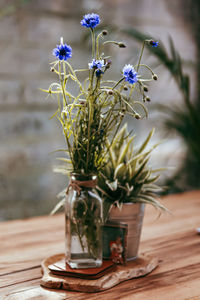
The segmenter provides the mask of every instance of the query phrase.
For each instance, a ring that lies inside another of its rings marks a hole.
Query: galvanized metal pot
[[[109,216],[109,220],[112,221],[123,222],[127,224],[128,224],[127,246],[127,260],[133,260],[138,257],[138,252],[141,234],[142,225],[143,221],[145,204],[141,203],[124,203],[121,210],[117,207],[113,206],[110,212]]]

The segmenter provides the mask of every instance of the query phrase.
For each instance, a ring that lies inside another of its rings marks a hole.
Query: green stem
[[[92,73],[90,77],[90,84],[89,89],[91,94],[92,94],[93,86],[94,74],[95,70],[93,69],[92,68]]]
[[[113,91],[124,79],[124,77],[120,79],[115,85],[112,89]]]
[[[64,80],[62,79],[61,70],[61,63],[59,60],[59,77],[61,85],[63,97],[64,103],[63,107],[68,105],[68,104],[65,93]]]
[[[82,238],[79,231],[77,222],[75,223],[76,225],[77,232],[81,246],[83,253],[85,249],[82,241]]]
[[[149,71],[150,69],[150,71],[152,74],[153,76],[154,74],[153,70],[147,65],[145,64],[138,64],[140,65],[135,65],[134,68],[141,66],[143,66],[147,68]]]
[[[92,59],[95,59],[95,35],[94,30],[95,29],[91,28],[92,40]]]
[[[99,39],[102,35],[102,32],[98,34],[96,41],[96,58],[99,59]]]
[[[68,66],[77,83],[79,85],[81,92],[84,92],[83,88],[81,83],[78,79],[75,72],[74,71],[72,67],[69,63],[70,62],[64,61],[66,62],[62,62],[64,63]]]
[[[121,118],[118,125],[114,134],[111,142],[104,155],[102,159],[102,161],[103,161],[111,147],[116,136],[121,125],[123,118]]]
[[[93,117],[93,107],[92,109],[93,102],[91,98],[93,97],[91,96],[89,96],[88,103],[88,124],[87,139],[87,151],[86,166],[86,172],[88,172],[88,166],[89,158],[90,142],[90,132],[91,124]]]
[[[61,72],[61,63],[59,60],[59,76],[61,84],[62,91],[63,97],[63,103],[64,101],[63,105],[63,107],[65,103],[65,106],[68,105],[65,93],[65,89],[63,83]],[[72,157],[72,152],[70,143],[68,138],[65,132],[64,127],[64,123],[63,125],[63,129],[67,144],[70,158],[72,162],[73,167],[74,165],[74,163]]]
[[[135,86],[135,84],[133,84],[130,91],[129,96],[130,98],[134,90]]]
[[[145,42],[144,40],[140,54],[139,60],[137,65],[137,69],[136,70],[138,74],[139,68],[143,54],[144,50]]]

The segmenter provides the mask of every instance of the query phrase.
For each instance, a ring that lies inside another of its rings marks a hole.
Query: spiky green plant
[[[152,169],[148,164],[152,151],[157,147],[158,143],[147,150],[147,146],[154,132],[153,128],[138,150],[134,145],[134,140],[135,136],[130,137],[127,130],[127,125],[125,124],[115,138],[112,145],[107,145],[109,150],[107,153],[107,160],[108,162],[104,168],[102,169],[98,178],[98,190],[104,201],[104,219],[106,220],[109,212],[112,206],[116,205],[120,208],[125,203],[133,202],[146,203],[151,204],[156,207],[163,209],[165,208],[157,199],[157,193],[162,189],[155,184],[160,175],[156,174],[163,169]]]

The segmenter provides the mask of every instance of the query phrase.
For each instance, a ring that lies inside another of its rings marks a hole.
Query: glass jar
[[[89,175],[71,174],[71,177],[66,198],[66,207],[65,211],[66,225],[66,261],[71,268],[91,268],[100,267],[102,264],[102,201],[95,191],[96,181],[97,183],[97,177],[93,175]]]

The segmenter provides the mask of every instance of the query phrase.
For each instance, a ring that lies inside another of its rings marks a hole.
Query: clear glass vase
[[[102,264],[102,200],[95,192],[96,176],[91,175],[85,176],[78,174],[71,174],[71,178],[66,199],[66,207],[65,211],[66,225],[66,261],[71,268],[89,268],[100,267]]]

